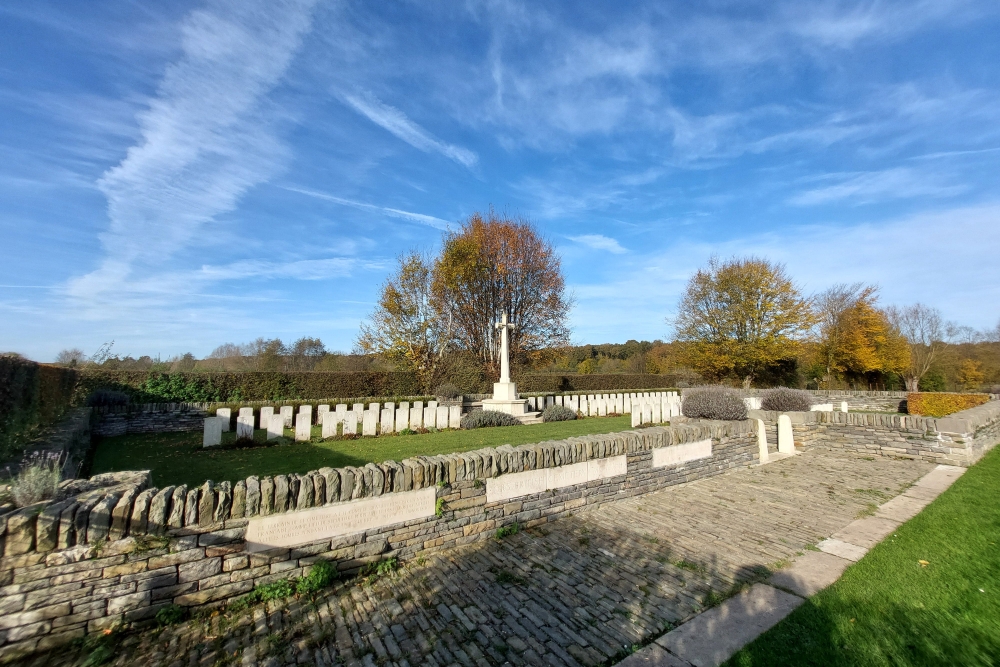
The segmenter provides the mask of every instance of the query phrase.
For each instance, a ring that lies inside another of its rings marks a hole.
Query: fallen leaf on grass
[[[924,560],[920,559],[922,560],[918,560],[918,562],[921,566],[922,567],[926,567],[930,564],[929,561]]]

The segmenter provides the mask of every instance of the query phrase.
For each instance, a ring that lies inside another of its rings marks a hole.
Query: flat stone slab
[[[899,522],[885,518],[874,516],[854,521],[835,533],[831,537],[835,539],[869,549],[898,527]]]
[[[938,489],[926,486],[920,486],[914,485],[908,489],[902,494],[903,496],[922,500],[931,501],[937,498],[944,489]]]
[[[934,469],[914,484],[914,487],[919,487],[931,489],[940,492],[944,491],[966,471],[967,469],[959,466],[939,465]]]
[[[894,498],[879,507],[875,516],[899,522],[901,523],[907,521],[918,513],[929,504],[930,500],[901,495]]]
[[[767,583],[789,591],[803,597],[809,597],[826,588],[837,580],[852,561],[832,554],[820,551],[807,551],[801,556],[795,559],[792,565],[775,573]]]
[[[861,559],[867,553],[868,549],[836,539],[829,538],[822,541],[817,545],[821,551],[851,561],[855,562]]]
[[[673,655],[658,645],[653,643],[640,650],[618,663],[616,667],[691,667],[692,664]]]
[[[717,667],[741,648],[784,618],[802,603],[804,599],[763,584],[756,584],[748,590],[701,614],[687,623],[657,639],[655,643],[697,667]]]

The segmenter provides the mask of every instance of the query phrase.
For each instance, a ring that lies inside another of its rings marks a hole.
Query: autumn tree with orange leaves
[[[456,344],[476,356],[483,364],[492,378],[499,372],[499,337],[494,325],[505,311],[516,326],[508,335],[512,360],[525,359],[544,350],[568,345],[569,331],[566,323],[571,301],[566,292],[560,261],[552,245],[542,238],[527,219],[497,213],[491,209],[485,214],[473,213],[458,231],[446,234],[441,252],[434,266],[433,291],[436,301],[453,323]]]

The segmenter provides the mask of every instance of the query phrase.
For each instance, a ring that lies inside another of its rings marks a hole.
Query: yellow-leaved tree
[[[756,376],[775,364],[795,356],[803,339],[815,321],[810,300],[805,298],[785,272],[784,266],[758,257],[733,258],[725,261],[712,257],[707,268],[698,271],[688,282],[674,321],[676,339],[684,343],[689,365],[702,375],[718,379],[730,376],[738,377],[745,387],[749,387]]]
[[[908,342],[892,324],[884,311],[876,307],[877,291],[874,287],[863,290],[853,303],[841,313],[837,323],[837,337],[825,336],[821,345],[831,373],[860,377],[876,373],[883,375],[892,374],[901,374],[910,366],[910,351]]]

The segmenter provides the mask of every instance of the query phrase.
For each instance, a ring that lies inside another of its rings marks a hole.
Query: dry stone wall
[[[148,473],[113,473],[64,483],[62,498],[19,510],[0,508],[0,613],[0,660],[8,660],[58,645],[123,622],[147,621],[168,604],[198,607],[220,605],[265,583],[304,575],[318,559],[333,561],[340,572],[351,575],[367,564],[388,557],[407,559],[422,552],[488,539],[500,527],[516,523],[527,528],[551,521],[585,507],[630,497],[755,463],[758,455],[754,421],[737,422],[701,422],[513,447],[508,445],[459,454],[415,458],[386,463],[227,482],[151,488]],[[295,546],[270,546],[283,537],[267,533],[264,521],[281,516],[318,536]],[[375,522],[369,527],[333,537],[320,537],[332,524],[328,514],[356,508],[359,522]],[[544,490],[517,495],[518,484],[494,484],[520,475],[530,488],[535,475],[545,475]],[[418,518],[395,521],[401,502]],[[265,543],[247,543],[248,532]]]

